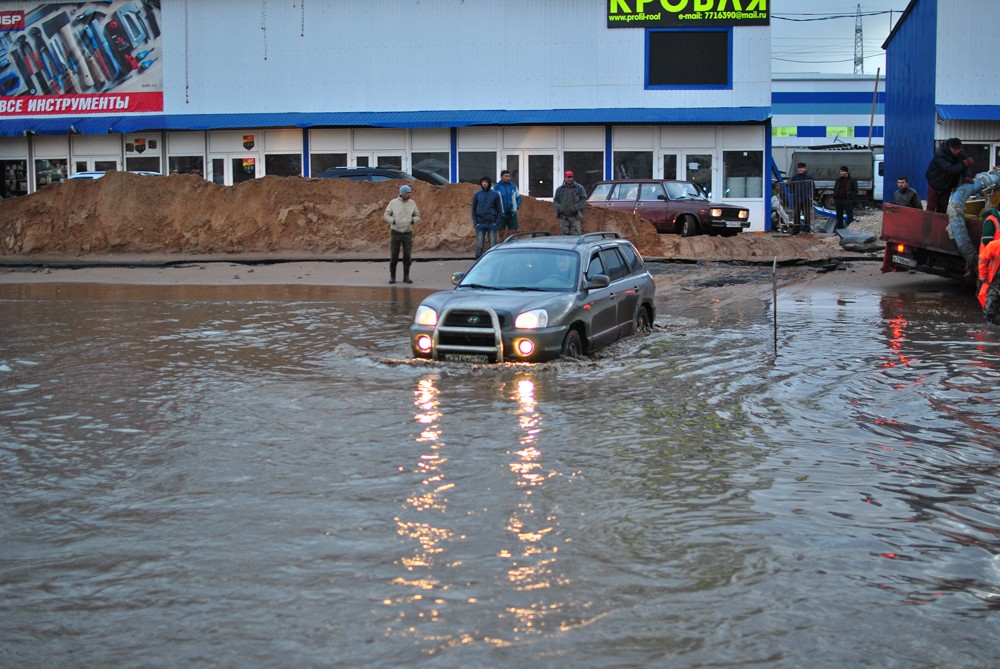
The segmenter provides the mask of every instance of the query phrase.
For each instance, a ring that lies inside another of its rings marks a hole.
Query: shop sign
[[[693,27],[720,26],[769,26],[768,0],[608,0],[607,28]]]

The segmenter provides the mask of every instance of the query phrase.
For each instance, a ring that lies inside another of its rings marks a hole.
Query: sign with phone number
[[[691,27],[720,26],[769,26],[769,15],[767,0],[608,0],[607,28]]]

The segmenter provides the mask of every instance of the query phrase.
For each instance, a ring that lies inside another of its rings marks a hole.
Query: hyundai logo
[[[467,318],[467,322],[471,325],[477,325],[480,321],[481,318],[479,314],[470,314]]]

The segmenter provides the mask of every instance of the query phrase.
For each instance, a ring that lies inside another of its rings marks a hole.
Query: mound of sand
[[[387,257],[389,231],[381,216],[388,201],[397,195],[400,182],[355,182],[347,180],[268,176],[229,187],[219,186],[192,175],[151,177],[114,172],[98,180],[71,180],[44,187],[32,195],[0,201],[0,256],[33,257],[132,255],[282,254],[351,258]],[[822,259],[841,253],[840,248],[807,234],[793,237],[748,232],[731,237],[659,235],[649,223],[632,214],[588,206],[583,231],[617,230],[646,256],[711,260]],[[473,252],[475,232],[471,223],[471,199],[478,185],[460,184],[437,186],[418,181],[411,184],[422,218],[414,237],[414,256],[468,256]],[[559,234],[552,203],[525,197],[519,218],[522,231],[539,230]]]

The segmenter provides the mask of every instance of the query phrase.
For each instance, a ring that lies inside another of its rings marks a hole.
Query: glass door
[[[684,174],[681,178],[695,183],[702,187],[710,197],[713,190],[713,154],[709,152],[692,152],[684,154],[681,161]]]
[[[354,166],[359,167],[380,167],[389,169],[402,170],[403,156],[396,154],[374,152],[376,153],[354,153]]]
[[[256,156],[248,156],[244,154],[213,154],[209,156],[210,173],[209,178],[216,184],[230,186],[257,178],[262,167]]]
[[[505,154],[505,167],[511,174],[511,181],[517,185],[520,194],[543,199],[551,199],[554,195],[556,179],[555,170],[555,154],[543,153],[516,152]],[[523,165],[527,166],[526,175],[521,174]],[[494,177],[495,180],[499,178],[499,174]],[[561,178],[558,183],[562,183]]]

